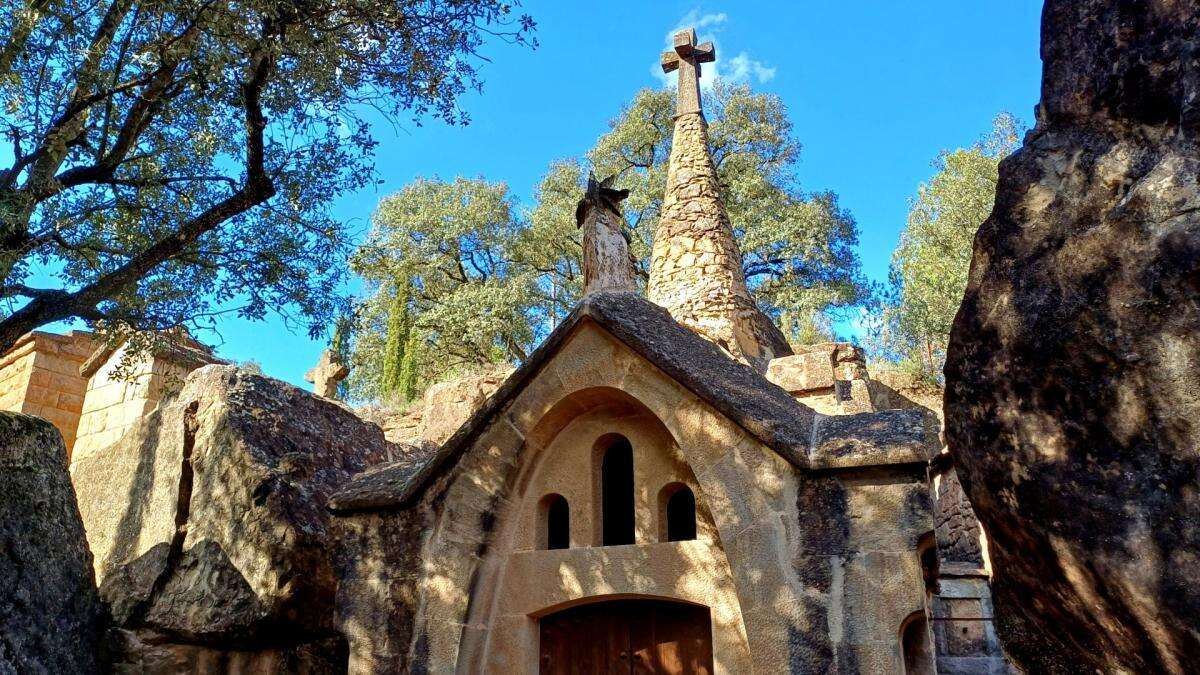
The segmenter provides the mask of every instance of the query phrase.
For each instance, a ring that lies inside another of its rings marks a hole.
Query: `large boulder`
[[[345,407],[282,382],[233,367],[213,365],[190,373],[179,394],[147,417],[117,444],[73,465],[84,520],[96,559],[101,591],[118,625],[137,628],[141,634],[114,641],[118,664],[168,663],[163,654],[201,658],[186,645],[218,646],[236,650],[255,663],[285,663],[271,653],[308,653],[339,638],[333,614],[337,580],[333,560],[335,539],[325,502],[336,488],[369,466],[395,457],[395,450],[376,425],[364,422]],[[129,655],[122,650],[152,644],[153,653]]]
[[[1043,84],[1037,124],[1019,151],[1002,163],[995,209],[977,235],[968,287],[952,332],[946,367],[946,435],[960,467],[965,488],[988,534],[995,573],[995,601],[1006,649],[1031,672],[1196,672],[1200,667],[1200,371],[1200,6],[1191,0],[1047,0],[1043,15]]]
[[[67,469],[66,451],[59,431],[48,421],[14,413],[0,412],[0,674],[96,673],[102,611],[93,576],[92,561]]]

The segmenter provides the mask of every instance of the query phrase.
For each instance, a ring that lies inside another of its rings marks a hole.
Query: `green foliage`
[[[411,375],[412,354],[407,350],[415,344],[415,336],[409,314],[409,304],[411,287],[405,279],[395,290],[388,318],[386,338],[384,347],[382,380],[380,385],[381,393],[386,397],[407,401],[413,393],[409,388],[407,380]]]
[[[828,334],[827,310],[851,305],[866,296],[856,255],[857,227],[831,192],[807,193],[801,189],[795,175],[800,149],[782,101],[776,96],[752,92],[747,86],[728,86],[719,82],[706,97],[710,147],[718,173],[728,214],[742,250],[744,271],[761,307],[780,322],[791,339],[800,342]],[[617,118],[584,159],[554,163],[539,187],[537,205],[532,214],[526,250],[536,251],[535,268],[549,275],[563,305],[573,302],[579,289],[578,268],[579,235],[572,214],[589,167],[599,176],[618,175],[618,185],[631,191],[623,205],[633,238],[633,251],[647,276],[650,250],[660,214],[673,133],[674,95],[671,90],[642,90]]]
[[[374,398],[394,392],[403,380],[411,398],[421,384],[499,361],[518,361],[524,359],[534,339],[535,274],[515,262],[523,224],[505,185],[461,178],[454,181],[419,180],[383,200],[372,221],[372,229],[352,259],[352,269],[366,281],[373,294],[360,309],[363,325],[355,350],[352,390],[358,398]],[[411,335],[404,335],[388,326],[397,286],[412,288],[407,306]]]
[[[0,350],[26,329],[72,317],[141,329],[206,325],[214,314],[231,311],[256,320],[272,310],[318,334],[345,305],[337,293],[348,248],[345,229],[327,210],[336,197],[372,184],[374,139],[361,110],[462,124],[468,117],[456,104],[463,91],[480,88],[478,51],[486,35],[527,44],[533,25],[529,17],[512,17],[510,4],[496,0],[432,0],[428,2],[317,0],[310,2],[176,0],[15,0],[0,4],[0,134],[11,147],[0,162]],[[55,288],[31,288],[27,283],[37,269],[52,269],[61,283]]]
[[[520,362],[578,300],[581,292],[581,235],[573,216],[590,168],[600,177],[619,173],[618,186],[632,191],[623,204],[632,235],[633,251],[645,277],[662,201],[673,130],[674,98],[672,92],[643,90],[620,114],[586,157],[555,161],[537,188],[532,210],[518,211],[505,185],[476,180],[420,180],[384,200],[374,217],[372,232],[353,258],[353,269],[367,281],[370,293],[360,309],[364,323],[355,347],[352,390],[360,398],[377,398],[387,390],[379,385],[387,344],[387,318],[394,280],[407,279],[414,289],[411,311],[420,348],[403,352],[415,361],[417,387],[454,374],[500,362]],[[828,339],[827,309],[851,305],[865,295],[855,252],[856,226],[831,193],[804,193],[793,176],[799,148],[779,98],[718,84],[708,104],[712,148],[735,233],[743,246],[745,271],[763,309],[779,320],[797,342]]]
[[[1018,147],[1021,130],[1017,121],[1010,114],[1000,114],[994,119],[991,131],[973,147],[942,152],[934,164],[938,171],[929,182],[921,185],[911,203],[907,223],[893,257],[890,273],[891,287],[885,290],[881,304],[882,320],[875,330],[886,353],[911,371],[929,378],[939,376],[952,323],[966,287],[974,237],[981,224],[990,215],[994,201],[1000,161]]]

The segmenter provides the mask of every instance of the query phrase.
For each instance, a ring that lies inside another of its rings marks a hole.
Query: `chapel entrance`
[[[707,607],[660,600],[620,600],[596,603],[571,608],[543,617],[540,621],[540,672],[544,675],[613,675],[617,674],[710,675],[713,671],[710,615]]]

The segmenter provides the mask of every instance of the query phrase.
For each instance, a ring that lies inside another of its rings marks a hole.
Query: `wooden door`
[[[711,625],[708,608],[666,601],[631,600],[602,602],[572,608],[542,618],[540,622],[540,672],[544,675],[712,675]]]

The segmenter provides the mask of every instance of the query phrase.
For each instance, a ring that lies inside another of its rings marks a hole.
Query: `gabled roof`
[[[580,323],[589,319],[798,468],[822,468],[842,465],[846,457],[861,456],[863,449],[879,441],[879,433],[887,428],[889,449],[918,447],[923,454],[926,442],[919,414],[914,411],[893,411],[847,416],[832,425],[751,368],[736,361],[713,344],[676,322],[666,310],[634,293],[605,292],[588,295],[521,366],[501,386],[436,453],[416,467],[412,461],[384,464],[357,476],[330,499],[329,508],[339,512],[407,506],[420,496],[425,486],[446,469],[453,466],[495,416],[515,398],[557,352]],[[811,456],[814,449],[834,455],[832,463]],[[851,419],[870,417],[874,423],[854,424]],[[827,429],[817,439],[814,429]],[[907,461],[924,461],[927,457],[917,456]],[[906,417],[914,417],[915,425],[907,423]],[[868,433],[843,433],[849,429]]]

